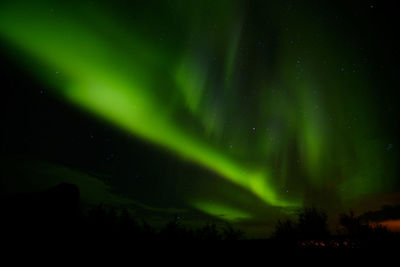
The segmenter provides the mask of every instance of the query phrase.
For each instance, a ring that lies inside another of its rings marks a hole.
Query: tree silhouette
[[[275,226],[275,229],[273,234],[272,237],[279,245],[284,246],[291,247],[296,246],[298,237],[298,233],[297,224],[293,221],[291,219],[281,221],[280,219]]]
[[[163,240],[177,240],[175,241],[191,240],[194,238],[192,232],[188,230],[181,224],[177,218],[175,218],[175,219],[167,223],[164,228],[162,228],[159,234],[160,234],[160,238]]]
[[[223,240],[232,241],[240,240],[245,238],[245,235],[243,231],[236,229],[233,228],[231,224],[227,223],[226,222],[225,226],[222,231],[222,238]]]
[[[209,221],[206,225],[196,231],[196,235],[199,240],[212,241],[214,241],[221,240],[221,236],[219,232],[215,223],[210,223]]]
[[[275,226],[275,229],[272,236],[276,243],[286,247],[309,246],[313,247],[316,246],[326,246],[326,241],[330,236],[327,221],[327,216],[325,212],[317,210],[317,209],[313,207],[311,208],[303,208],[297,212],[297,221],[290,219],[282,220],[284,221],[279,220]]]
[[[305,208],[298,213],[298,222],[297,229],[300,239],[312,239],[323,240],[329,237],[330,234],[328,228],[327,219],[327,215],[325,212],[317,210],[317,209],[313,207],[311,208]]]
[[[106,245],[113,244],[123,244],[129,247],[147,242],[152,244],[156,241],[178,242],[201,241],[231,241],[244,239],[244,232],[233,228],[232,224],[226,223],[224,227],[219,227],[213,222],[209,222],[195,231],[189,228],[177,216],[160,228],[154,228],[144,220],[139,224],[131,215],[127,208],[117,209],[101,204],[92,207],[85,213],[81,212],[79,196],[79,190],[74,185],[62,184],[41,193],[23,194],[10,198],[1,200],[2,219],[0,221],[3,239],[7,238],[17,240],[24,239],[57,241],[62,242],[79,240],[86,244]],[[400,234],[391,233],[385,226],[377,224],[371,224],[364,215],[356,216],[352,211],[340,215],[339,222],[342,227],[342,232],[338,235],[329,235],[326,213],[315,208],[303,208],[298,211],[294,219],[278,220],[272,238],[267,242],[262,243],[275,246],[300,248],[299,247],[376,248],[385,248],[398,247],[400,243]],[[396,208],[385,207],[384,211],[397,217]],[[368,212],[367,214],[381,217],[380,212]]]

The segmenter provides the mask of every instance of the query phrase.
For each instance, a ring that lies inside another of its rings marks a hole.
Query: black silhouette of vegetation
[[[360,216],[355,216],[351,210],[348,214],[340,214],[340,224],[343,228],[344,234],[351,242],[351,246],[355,247],[364,248],[389,248],[399,246],[400,239],[399,238],[399,234],[390,232],[386,227],[369,219],[367,220],[364,218],[368,217],[369,212]]]
[[[166,241],[178,241],[182,243],[194,241],[230,241],[247,240],[244,232],[234,228],[229,223],[222,228],[211,222],[197,229],[190,229],[184,225],[177,215],[160,229],[154,228],[144,221],[133,217],[127,209],[118,210],[101,204],[93,207],[87,212],[82,212],[80,204],[79,191],[75,185],[67,184],[61,184],[43,193],[33,194],[25,194],[6,198],[1,200],[1,209],[2,213],[1,228],[3,239],[22,240],[42,240],[58,242],[79,240],[83,244],[141,244],[145,242]],[[304,208],[297,212],[295,218],[277,221],[272,237],[262,244],[283,248],[376,248],[397,247],[400,242],[399,234],[390,232],[387,228],[375,223],[371,223],[371,218],[386,218],[381,212],[375,213],[371,212],[358,216],[351,212],[340,215],[339,220],[340,230],[334,234],[329,231],[327,214],[315,208]],[[389,212],[391,218],[396,218],[396,211],[398,207],[387,207],[383,209]]]
[[[400,219],[400,205],[393,206],[385,205],[384,205],[381,210],[375,211],[370,211],[365,213],[360,216],[360,220],[365,221],[371,221],[376,222],[388,220],[393,220]]]
[[[228,224],[220,230],[214,223],[208,223],[198,229],[189,229],[183,225],[177,216],[160,229],[155,229],[146,222],[132,217],[127,209],[117,210],[102,204],[92,207],[88,212],[84,213],[80,209],[79,190],[75,185],[67,184],[61,184],[45,192],[33,194],[24,194],[6,198],[1,200],[2,220],[0,221],[3,237],[11,239],[52,240],[50,241],[63,240],[67,241],[76,240],[98,244],[122,243],[126,244],[132,243],[159,241],[207,241],[238,240],[244,238],[244,233]]]
[[[351,211],[347,214],[341,214],[339,217],[339,224],[342,228],[335,234],[330,233],[327,221],[328,217],[326,213],[315,208],[304,208],[297,213],[297,220],[289,219],[277,222],[272,238],[276,244],[282,247],[299,248],[388,248],[399,247],[400,235],[397,233],[390,232],[387,228],[378,223],[373,223],[364,219],[366,215],[357,216]]]
[[[327,221],[327,215],[322,211],[320,211],[315,208],[306,208],[297,212],[298,221],[290,219],[284,221],[280,221],[276,224],[274,233],[273,234],[273,239],[281,246],[292,247],[296,247],[300,246],[305,247],[312,247],[321,244],[322,247],[325,246],[325,242],[330,236]]]

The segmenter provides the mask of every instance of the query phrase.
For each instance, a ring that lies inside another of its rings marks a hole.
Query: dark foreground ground
[[[102,205],[93,207],[89,212],[82,213],[78,188],[71,184],[61,184],[49,190],[41,193],[10,196],[1,200],[1,223],[0,228],[3,244],[18,246],[26,244],[37,245],[44,243],[51,246],[71,244],[75,247],[91,247],[96,246],[113,248],[120,246],[126,249],[137,247],[148,248],[163,247],[171,249],[172,244],[182,246],[189,244],[199,244],[207,247],[210,242],[234,249],[243,248],[257,248],[257,251],[267,251],[271,249],[290,249],[301,250],[309,248],[322,250],[331,249],[352,249],[363,248],[384,250],[400,248],[400,234],[388,231],[385,227],[373,226],[364,223],[352,213],[341,215],[340,221],[344,229],[343,233],[334,235],[328,232],[326,222],[326,215],[313,208],[305,209],[300,213],[298,221],[289,220],[277,222],[273,236],[269,239],[246,239],[245,233],[232,227],[228,224],[221,228],[210,222],[197,229],[188,229],[175,220],[170,221],[162,229],[156,230],[147,223],[131,217],[126,210],[117,211]]]

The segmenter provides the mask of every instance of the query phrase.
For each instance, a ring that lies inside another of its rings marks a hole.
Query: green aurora
[[[387,192],[395,185],[395,163],[385,158],[387,140],[379,138],[381,131],[372,86],[366,76],[353,62],[360,62],[362,55],[347,46],[341,45],[336,32],[318,18],[310,19],[313,11],[304,9],[299,20],[280,10],[279,0],[265,5],[256,18],[248,18],[243,1],[208,0],[202,1],[151,1],[146,4],[111,4],[106,1],[72,1],[64,4],[60,1],[25,1],[9,0],[0,3],[0,36],[16,60],[52,89],[56,97],[98,117],[137,138],[145,140],[213,173],[218,177],[241,188],[263,202],[266,207],[290,208],[321,202],[326,198],[339,205],[369,194]],[[207,189],[201,188],[202,199],[195,198],[186,200],[192,207],[213,216],[232,221],[245,220],[260,215],[228,202],[213,203],[207,202]],[[262,21],[260,28],[251,25],[257,20]]]

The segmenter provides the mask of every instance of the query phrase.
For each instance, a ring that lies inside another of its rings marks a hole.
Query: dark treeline
[[[272,238],[277,245],[286,247],[301,248],[379,248],[377,249],[400,247],[400,234],[389,231],[387,228],[378,223],[374,222],[369,219],[365,219],[365,215],[355,216],[354,212],[345,213],[339,215],[338,225],[339,227],[334,234],[329,230],[328,223],[328,217],[326,213],[315,208],[305,208],[298,211],[297,220],[289,219],[277,222]]]
[[[197,229],[191,229],[182,224],[178,216],[174,216],[174,218],[164,225],[161,229],[157,229],[148,224],[146,221],[133,218],[126,209],[122,209],[118,214],[115,209],[107,207],[103,205],[98,205],[89,211],[85,218],[86,233],[95,239],[97,238],[92,236],[98,233],[102,233],[102,238],[126,241],[184,241],[198,241],[239,240],[244,238],[244,232],[233,228],[230,224],[226,224],[223,228],[217,226],[215,223],[209,222]]]
[[[227,222],[224,227],[219,227],[212,221],[197,229],[190,229],[182,224],[179,216],[175,216],[160,229],[156,229],[145,221],[131,216],[127,209],[117,209],[100,204],[91,208],[86,212],[82,211],[81,207],[79,189],[73,184],[60,184],[45,192],[24,194],[3,198],[0,205],[1,215],[0,226],[1,236],[14,240],[21,239],[58,241],[59,240],[80,240],[84,242],[109,244],[114,242],[121,243],[139,243],[155,241],[200,241],[239,240],[244,239],[244,232],[234,228]]]
[[[340,228],[335,233],[331,233],[328,226],[326,213],[315,208],[306,208],[299,210],[294,219],[289,219],[277,222],[271,238],[267,240],[249,240],[243,231],[234,228],[228,224],[223,227],[218,227],[213,223],[208,223],[197,229],[191,229],[183,225],[177,216],[158,230],[144,221],[133,217],[126,209],[118,210],[101,204],[91,208],[88,212],[82,212],[78,187],[68,184],[61,184],[43,193],[25,194],[1,199],[1,214],[0,229],[3,239],[16,240],[41,240],[58,242],[68,241],[97,244],[134,244],[158,241],[223,241],[246,240],[246,242],[258,242],[267,246],[290,248],[391,248],[400,246],[400,237],[398,233],[393,233],[379,224],[371,223],[370,219],[371,215],[383,217],[382,213],[368,213],[361,216],[356,216],[351,212],[339,215],[339,222]],[[385,207],[392,212],[391,217],[395,218],[396,207]]]

